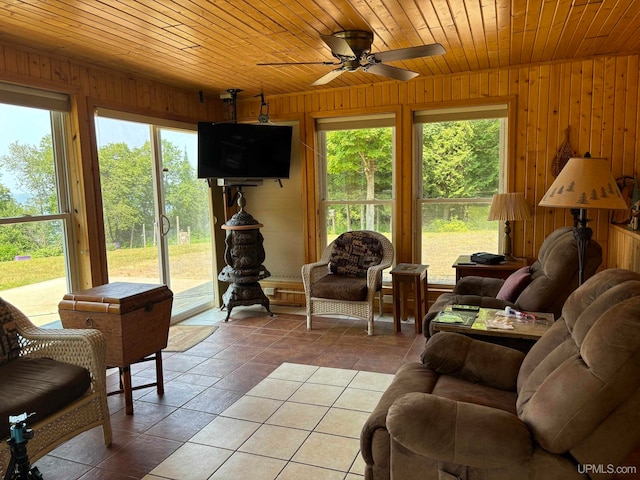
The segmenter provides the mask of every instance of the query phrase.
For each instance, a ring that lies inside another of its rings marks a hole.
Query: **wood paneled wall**
[[[543,208],[536,206],[554,179],[551,170],[552,160],[565,138],[565,130],[570,127],[570,143],[578,156],[589,151],[593,157],[604,157],[610,159],[614,176],[638,175],[640,140],[638,132],[640,109],[639,56],[620,56],[561,63],[420,78],[404,83],[387,83],[318,91],[290,95],[266,96],[272,117],[283,118],[304,116],[308,119],[304,143],[313,147],[313,119],[320,115],[349,115],[375,110],[401,111],[402,117],[396,137],[406,144],[411,142],[411,114],[416,110],[511,99],[515,109],[510,130],[510,166],[509,191],[523,191],[534,213],[534,219],[514,228],[514,255],[534,258],[544,238],[557,227],[573,224],[568,210]],[[396,193],[411,191],[410,200],[398,198],[398,212],[402,212],[398,224],[411,231],[414,227],[411,209],[415,195],[411,178],[412,152],[410,148],[398,148],[398,166],[400,173]],[[595,238],[606,251],[608,242],[608,212],[588,211]],[[396,243],[398,261],[411,261],[411,235],[399,235],[400,244]],[[249,99],[238,106],[239,118],[256,118],[259,112],[259,103]],[[305,148],[307,177],[312,182],[316,159],[312,148]],[[310,229],[309,256],[314,259],[318,247],[315,235],[318,229]],[[314,205],[314,188],[311,183],[305,186],[309,205]],[[308,224],[314,225],[315,209],[309,208]]]
[[[570,143],[578,154],[590,151],[592,156],[610,158],[614,176],[638,175],[640,71],[639,56],[602,57],[604,58],[420,78],[405,83],[387,82],[344,88],[316,90],[298,94],[270,96],[264,91],[273,120],[300,120],[303,147],[303,183],[300,187],[305,210],[305,258],[315,259],[319,248],[316,228],[315,185],[314,121],[318,116],[349,115],[385,110],[397,114],[397,137],[402,144],[398,151],[398,202],[396,210],[400,215],[396,247],[398,261],[412,261],[413,199],[411,132],[412,114],[414,110],[509,100],[516,110],[511,115],[510,135],[511,148],[509,190],[523,191],[535,214],[534,219],[514,228],[514,255],[535,257],[543,239],[558,226],[572,224],[567,210],[539,208],[537,204],[553,180],[550,166],[555,153],[565,138],[565,129],[571,127]],[[80,251],[92,253],[93,259],[85,267],[84,282],[98,284],[106,272],[93,250],[102,248],[101,224],[95,220],[95,211],[101,207],[95,176],[97,161],[92,118],[95,105],[137,113],[188,122],[225,119],[224,107],[216,95],[203,95],[202,102],[198,92],[175,88],[168,85],[11,45],[0,43],[0,80],[70,93],[75,99],[74,147],[81,159],[77,180],[84,184],[83,198],[88,211],[78,213]],[[608,219],[606,214],[590,211],[594,236],[607,252]],[[238,118],[255,120],[260,110],[259,100],[252,98],[238,101]]]

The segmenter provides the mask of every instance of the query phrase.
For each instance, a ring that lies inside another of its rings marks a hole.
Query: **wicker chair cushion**
[[[84,368],[46,358],[38,358],[20,357],[0,367],[0,434],[0,438],[9,438],[9,426],[7,420],[10,415],[35,412],[33,416],[29,417],[28,424],[32,425],[56,412],[76,399],[84,395],[90,387],[90,373]]]
[[[362,231],[345,232],[334,241],[334,246],[331,253],[329,264],[329,271],[333,274],[337,274],[352,277],[366,277],[368,268],[380,264],[384,254],[382,244],[377,238],[373,237]]]
[[[326,276],[311,285],[311,297],[324,298],[347,301],[364,301],[367,297],[367,291],[366,278],[341,275],[336,274]]]
[[[13,315],[8,303],[1,298],[0,299],[0,365],[6,364],[8,362],[17,358],[20,353],[20,349],[17,332],[15,326]],[[0,417],[0,424],[2,421],[2,417]]]

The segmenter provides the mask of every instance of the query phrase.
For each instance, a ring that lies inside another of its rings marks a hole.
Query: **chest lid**
[[[173,297],[171,290],[165,285],[122,282],[114,282],[85,290],[65,294],[59,305],[59,310],[71,310],[123,314],[158,303]]]

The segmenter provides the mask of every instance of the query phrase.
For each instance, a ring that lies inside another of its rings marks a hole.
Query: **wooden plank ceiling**
[[[310,62],[335,60],[320,36],[344,30],[367,30],[374,33],[372,53],[439,42],[446,48],[445,55],[393,62],[389,65],[415,71],[426,76],[596,56],[640,53],[640,1],[634,0],[101,0],[0,0],[0,40],[156,79],[174,85],[216,94],[235,88],[243,90],[241,96],[271,95],[386,81],[385,77],[363,72],[345,73],[327,85],[313,88],[310,84],[336,67],[322,65],[256,66],[265,62]]]

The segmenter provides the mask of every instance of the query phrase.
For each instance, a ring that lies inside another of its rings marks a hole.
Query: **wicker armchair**
[[[394,254],[393,246],[385,236],[376,232],[366,231],[345,232],[327,246],[318,262],[302,265],[302,275],[306,299],[307,329],[312,330],[312,315],[348,315],[368,321],[368,335],[374,335],[373,311],[376,291],[380,294],[379,305],[382,312],[382,271],[391,266]]]
[[[112,439],[112,434],[106,392],[106,343],[101,332],[93,329],[45,329],[37,327],[19,310],[8,303],[20,347],[20,357],[43,358],[50,358],[57,361],[80,366],[88,370],[91,378],[90,388],[85,394],[55,413],[32,424],[28,422],[28,426],[34,431],[34,437],[26,444],[30,461],[34,462],[64,442],[85,431],[97,426],[102,426],[105,445],[110,446]],[[3,440],[0,444],[0,472],[5,472],[10,459],[10,452],[7,442]],[[9,418],[2,418],[0,421],[7,422]]]

